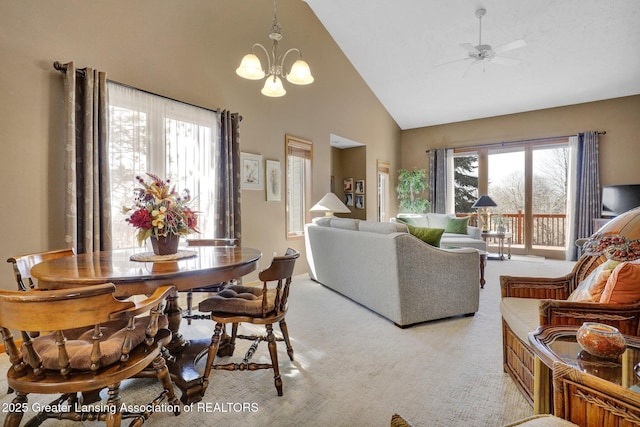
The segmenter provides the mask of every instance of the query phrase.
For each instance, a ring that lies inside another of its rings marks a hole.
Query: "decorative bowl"
[[[624,338],[617,328],[604,324],[592,322],[585,322],[578,330],[576,336],[577,341],[583,350],[594,356],[604,358],[616,358],[626,350],[626,342]]]

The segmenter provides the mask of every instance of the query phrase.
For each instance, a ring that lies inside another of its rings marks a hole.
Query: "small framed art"
[[[343,181],[343,190],[345,193],[349,192],[353,192],[353,178],[345,178]]]
[[[358,194],[364,194],[365,192],[365,181],[363,180],[356,180],[355,183],[355,193]]]
[[[356,194],[355,197],[355,208],[358,209],[363,209],[365,208],[364,203],[364,195]]]
[[[344,196],[344,204],[347,206],[354,206],[354,197],[353,193],[345,193]]]
[[[265,178],[266,184],[266,197],[267,201],[281,201],[281,172],[280,161],[266,160]]]
[[[246,153],[241,153],[241,189],[250,190],[261,190],[264,188],[262,159],[261,155]]]

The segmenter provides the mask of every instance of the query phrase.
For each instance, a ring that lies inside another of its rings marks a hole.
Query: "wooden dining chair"
[[[35,265],[42,262],[68,256],[72,256],[75,254],[73,249],[62,249],[57,250],[34,253],[8,258],[6,262],[12,264],[14,275],[18,285],[18,289],[24,291],[28,289],[35,289],[35,284],[31,275],[31,268]]]
[[[197,315],[193,315],[193,292],[217,292],[226,286],[233,283],[226,282],[222,282],[191,289],[187,291],[187,304],[186,311],[183,317],[190,326],[192,320],[207,318],[207,316]],[[201,246],[230,247],[236,247],[239,239],[231,238],[204,238],[202,239],[187,239],[187,246],[196,247]]]
[[[284,255],[274,257],[269,267],[259,272],[259,278],[264,284],[260,287],[233,285],[229,286],[214,296],[199,303],[199,311],[210,313],[211,320],[216,324],[207,356],[204,374],[206,390],[212,369],[223,370],[242,370],[273,369],[275,386],[279,397],[283,394],[281,377],[279,371],[276,341],[284,341],[290,361],[294,360],[292,348],[285,319],[287,311],[290,284],[296,260],[299,256],[299,252],[289,248]],[[213,364],[220,344],[223,328],[228,323],[232,323],[232,333],[229,344],[232,353],[236,338],[253,340],[241,363]],[[249,336],[237,334],[239,323],[248,323],[266,325],[266,336],[253,335]],[[249,362],[261,341],[267,341],[272,364]],[[283,337],[276,339],[272,325],[278,321]],[[268,287],[273,281],[276,286]]]
[[[161,351],[171,338],[171,333],[167,328],[168,321],[162,312],[165,299],[173,290],[172,286],[159,287],[152,295],[139,302],[121,301],[114,298],[115,286],[109,283],[68,289],[52,290],[0,291],[0,330],[11,365],[7,373],[7,383],[16,393],[5,420],[5,427],[17,427],[28,410],[28,393],[60,395],[31,419],[28,425],[38,425],[48,419],[84,421],[94,420],[105,421],[107,426],[120,426],[122,419],[133,419],[131,425],[139,426],[150,416],[153,409],[167,397],[169,407],[177,416],[180,412],[180,404],[175,395],[171,378]],[[120,381],[134,377],[151,367],[164,390],[152,402],[139,405],[143,412],[121,412],[122,404],[119,392]],[[83,393],[91,394],[108,387],[108,399],[104,403],[87,405]],[[14,331],[20,331],[21,342],[13,337]],[[27,331],[41,331],[35,339]]]

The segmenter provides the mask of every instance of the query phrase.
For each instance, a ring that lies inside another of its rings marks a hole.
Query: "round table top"
[[[55,259],[37,264],[31,269],[31,275],[38,280],[38,287],[44,289],[60,289],[104,283],[114,283],[117,288],[116,295],[132,295],[152,292],[156,287],[168,284],[174,285],[177,290],[185,290],[201,286],[205,286],[238,278],[256,269],[262,252],[254,248],[232,247],[191,246],[180,248],[180,252],[193,252],[193,256],[180,259],[160,262],[131,260],[132,255],[140,255],[147,250],[143,248],[120,249],[109,251],[88,253]]]

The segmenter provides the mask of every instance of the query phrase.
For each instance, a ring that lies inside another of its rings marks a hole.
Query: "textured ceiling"
[[[640,0],[455,0],[305,0],[371,89],[402,129],[408,129],[640,94]],[[482,21],[482,42],[494,48],[522,38],[527,46],[502,55],[520,60],[517,65],[479,64],[469,67],[473,60],[460,61],[440,66],[436,65],[465,58],[468,52],[458,45],[464,43],[478,44],[479,22],[474,13],[479,7],[488,10]]]

